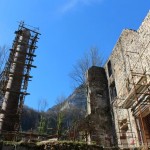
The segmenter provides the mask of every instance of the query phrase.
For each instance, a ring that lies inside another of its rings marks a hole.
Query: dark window
[[[108,73],[110,77],[112,74],[112,70],[111,61],[109,61],[107,65],[108,67]]]
[[[88,94],[89,90],[88,92],[88,86],[86,90],[87,96]]]
[[[148,115],[145,117],[144,116],[144,121],[145,127],[150,138],[150,114]]]
[[[117,98],[117,93],[115,83],[114,81],[110,86],[110,92],[111,100],[113,101],[116,96]]]

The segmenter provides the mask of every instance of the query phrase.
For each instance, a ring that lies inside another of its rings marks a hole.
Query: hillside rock
[[[76,88],[74,92],[67,98],[66,99],[63,103],[60,109],[61,109],[61,111],[67,110],[73,108],[77,108],[83,110],[81,111],[86,111],[86,90],[84,86],[79,86],[81,87]],[[53,107],[48,109],[48,111],[52,111],[51,110],[53,111],[57,108],[59,104],[58,104],[54,106]]]

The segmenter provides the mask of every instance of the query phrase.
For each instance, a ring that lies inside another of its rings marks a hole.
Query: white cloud
[[[79,5],[90,5],[96,3],[100,3],[104,0],[66,0],[66,2],[64,3],[65,4],[60,7],[60,12],[62,13],[66,13],[72,10],[78,6]]]
[[[70,0],[66,2],[60,9],[61,12],[64,13],[65,13],[71,10],[77,5],[79,0]]]

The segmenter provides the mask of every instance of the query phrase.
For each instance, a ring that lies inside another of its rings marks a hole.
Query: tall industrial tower
[[[2,73],[0,76],[0,97],[1,101],[0,116],[0,133],[10,132],[13,133],[18,132],[20,127],[20,118],[22,111],[25,96],[28,95],[27,91],[28,81],[30,81],[31,75],[30,77],[30,72],[31,68],[36,66],[32,66],[33,58],[37,55],[34,55],[35,49],[37,48],[36,44],[38,40],[38,37],[39,33],[34,29],[32,30],[26,27],[25,26],[23,22],[21,22],[17,31],[15,32],[16,36],[13,43],[8,60]]]

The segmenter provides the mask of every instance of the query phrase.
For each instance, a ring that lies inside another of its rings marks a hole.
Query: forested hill
[[[76,88],[74,92],[67,98],[63,102],[59,103],[51,108],[50,108],[45,112],[39,112],[32,109],[26,106],[24,107],[23,112],[21,123],[21,127],[23,131],[28,131],[32,129],[33,131],[37,131],[38,130],[41,119],[41,114],[45,119],[45,123],[46,125],[44,130],[43,128],[43,132],[47,132],[47,129],[45,128],[52,128],[56,129],[57,127],[58,114],[63,114],[62,121],[61,119],[62,126],[64,129],[65,130],[71,126],[72,126],[73,122],[85,116],[86,112],[86,91],[84,87],[83,86],[79,86],[81,87]]]

